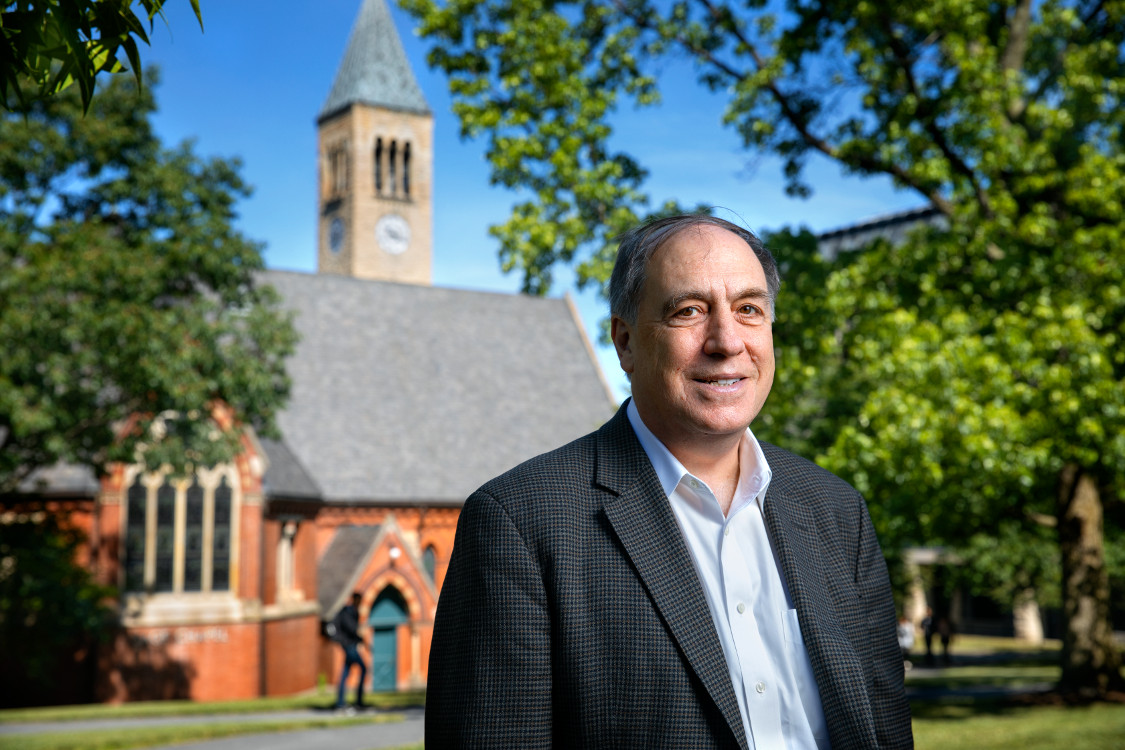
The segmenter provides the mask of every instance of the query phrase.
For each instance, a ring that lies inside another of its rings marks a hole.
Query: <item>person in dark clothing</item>
[[[931,608],[927,608],[925,616],[922,620],[921,624],[923,631],[924,640],[926,652],[925,660],[927,666],[933,666],[934,662],[933,644],[934,628],[933,611]]]
[[[347,681],[353,665],[359,665],[359,680],[355,704],[356,708],[363,708],[363,695],[367,666],[359,651],[359,647],[366,644],[359,634],[359,617],[358,606],[362,598],[360,592],[353,592],[350,604],[341,609],[334,619],[335,636],[344,651],[345,659],[338,686],[336,709],[342,709],[346,707],[345,694]]]
[[[935,626],[935,631],[940,639],[942,650],[942,660],[944,665],[948,666],[951,664],[950,645],[953,635],[954,629],[951,621],[948,617],[943,615],[938,620]]]

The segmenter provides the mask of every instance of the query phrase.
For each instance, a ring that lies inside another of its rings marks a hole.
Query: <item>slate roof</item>
[[[43,496],[63,496],[92,497],[100,491],[100,484],[92,468],[82,465],[60,463],[55,465],[35,470],[19,485],[18,492]]]
[[[350,35],[345,52],[332,87],[318,118],[324,120],[353,104],[359,103],[396,110],[428,114],[430,110],[408,61],[386,4],[385,0],[364,0]]]
[[[320,497],[321,492],[319,488],[284,441],[277,441],[266,438],[259,438],[259,442],[268,458],[268,465],[263,480],[265,494],[275,498],[284,497],[290,499],[314,499]]]
[[[911,232],[923,224],[945,226],[946,218],[930,205],[879,216],[833,230],[817,234],[818,248],[822,256],[830,260],[836,258],[839,253],[863,248],[879,237],[895,245],[905,242]]]
[[[331,619],[354,585],[354,578],[373,551],[381,530],[379,525],[364,525],[360,526],[343,526],[338,529],[319,560],[317,572],[318,601],[322,615],[325,620]]]
[[[292,382],[291,401],[278,418],[284,444],[262,441],[271,465],[295,459],[328,503],[460,503],[481,483],[529,458],[563,444],[597,428],[612,415],[615,405],[569,300],[461,290],[293,272],[265,271],[260,279],[278,289],[286,306],[293,311],[301,340],[287,365]],[[268,474],[271,495],[290,497],[301,490],[284,483],[291,474]]]

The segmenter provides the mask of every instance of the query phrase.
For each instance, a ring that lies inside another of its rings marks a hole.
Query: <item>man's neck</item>
[[[732,435],[686,436],[682,438],[672,435],[663,435],[645,424],[689,473],[705,482],[715,495],[724,516],[728,513],[740,478],[740,446],[745,431]]]
[[[740,475],[740,460],[739,442],[735,441],[733,449],[718,453],[694,451],[689,455],[670,446],[669,449],[690,473],[705,482],[715,495],[724,516],[728,514],[737,488]]]

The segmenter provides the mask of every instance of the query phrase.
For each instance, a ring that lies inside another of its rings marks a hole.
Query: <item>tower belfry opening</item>
[[[426,285],[432,283],[433,117],[410,66],[385,0],[363,0],[332,87],[318,118],[318,272]]]

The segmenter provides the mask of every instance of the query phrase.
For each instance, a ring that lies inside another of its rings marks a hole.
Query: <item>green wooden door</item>
[[[372,629],[370,683],[370,688],[372,692],[397,690],[397,625],[408,621],[405,602],[397,590],[389,586],[379,594],[372,608],[368,622]]]

